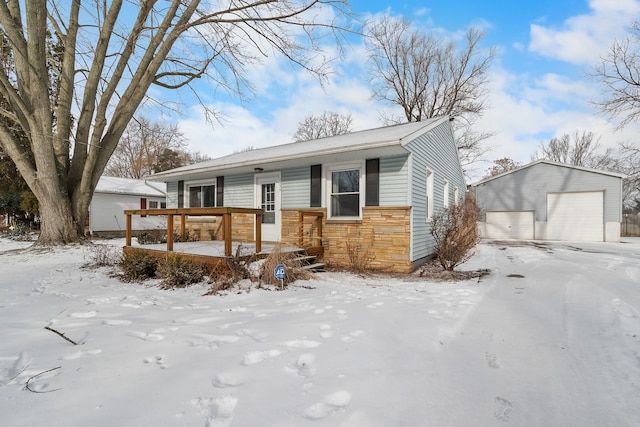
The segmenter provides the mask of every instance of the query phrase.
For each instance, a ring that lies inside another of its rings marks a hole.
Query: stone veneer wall
[[[348,267],[350,263],[348,247],[356,247],[363,258],[368,252],[373,258],[369,264],[370,268],[384,271],[408,273],[412,271],[413,265],[410,259],[410,207],[364,207],[362,220],[354,221],[326,220],[326,214],[326,209],[317,208],[305,209],[282,209],[282,242],[290,244],[297,244],[298,236],[298,214],[299,210],[310,211],[323,211],[325,215],[323,219],[323,233],[324,259],[329,265]],[[315,217],[306,217],[304,227],[305,245],[310,245],[309,236],[316,236],[315,228],[309,233]]]
[[[188,218],[186,222],[186,228],[188,233],[197,235],[200,241],[221,240],[225,239],[222,224],[222,216],[217,217],[208,217],[204,218],[194,217]],[[255,215],[249,214],[232,214],[232,232],[234,241],[254,241],[254,221]],[[180,223],[180,219],[177,215],[174,219],[174,227],[179,233]]]

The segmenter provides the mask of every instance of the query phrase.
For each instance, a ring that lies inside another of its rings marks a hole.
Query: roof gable
[[[567,164],[546,160],[541,159],[517,168],[482,180],[471,185],[473,186],[477,186],[508,175],[519,172],[525,169],[533,167],[540,164],[547,164],[552,166],[568,168],[588,172],[600,174],[624,179],[626,175],[618,173],[595,169],[579,166]]]

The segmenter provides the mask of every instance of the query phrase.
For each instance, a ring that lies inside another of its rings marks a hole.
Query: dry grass
[[[297,280],[309,280],[315,277],[313,273],[303,268],[301,262],[297,259],[297,253],[282,250],[282,245],[277,245],[274,249],[262,263],[259,272],[259,281],[261,285],[264,284],[278,286],[285,286]],[[284,264],[285,268],[285,276],[283,282],[275,278],[274,273],[275,268],[280,264]]]

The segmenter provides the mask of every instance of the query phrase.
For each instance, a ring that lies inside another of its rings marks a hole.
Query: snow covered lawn
[[[206,286],[170,291],[117,281],[106,269],[81,269],[89,254],[86,248],[16,251],[27,244],[0,239],[0,426],[344,426],[357,427],[422,426],[640,426],[640,239],[625,239],[625,243],[482,244],[464,269],[489,268],[492,273],[479,280],[439,284],[419,278],[361,277],[340,273],[319,274],[316,281],[300,282],[282,292],[261,290],[202,298]],[[73,344],[45,327],[63,333]]]

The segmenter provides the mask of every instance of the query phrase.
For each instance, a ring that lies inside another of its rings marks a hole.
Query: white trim
[[[327,211],[327,218],[329,219],[362,220],[362,208],[365,202],[365,187],[366,183],[365,176],[366,165],[364,160],[356,162],[338,163],[324,165],[323,170],[322,185],[324,193],[323,201]],[[359,216],[334,216],[331,210],[332,178],[332,172],[347,171],[350,170],[359,170]]]
[[[444,208],[448,208],[450,203],[449,202],[450,193],[449,188],[449,182],[446,178],[443,182],[443,206]]]
[[[261,206],[261,199],[262,193],[260,180],[275,182],[275,224],[273,224],[275,230],[275,234],[271,240],[265,230],[265,225],[262,226],[262,239],[268,241],[280,241],[282,224],[281,215],[281,172],[277,171],[278,172],[258,173],[254,173],[254,207],[259,209]]]
[[[189,188],[192,186],[201,186],[205,185],[207,186],[212,185],[214,188],[214,207],[217,206],[217,177],[212,178],[196,180],[186,181],[184,183],[184,206],[190,207],[190,193]]]
[[[425,186],[425,194],[427,202],[426,207],[426,221],[428,224],[432,220],[434,212],[434,206],[435,184],[435,174],[433,169],[426,167]]]

